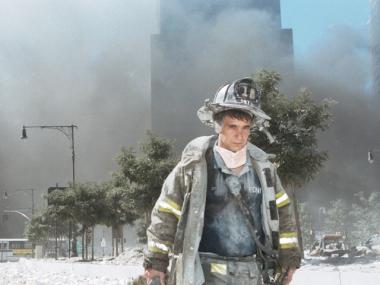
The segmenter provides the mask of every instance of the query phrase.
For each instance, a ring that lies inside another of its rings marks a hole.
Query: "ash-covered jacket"
[[[152,220],[147,232],[148,238],[148,251],[145,256],[144,266],[165,272],[169,263],[169,253],[175,260],[175,279],[177,285],[201,285],[204,281],[203,274],[198,253],[199,244],[202,236],[207,189],[207,164],[205,156],[207,149],[212,148],[217,136],[198,137],[187,145],[182,154],[182,158],[166,179],[159,197],[152,212]],[[288,267],[292,268],[300,266],[301,253],[298,244],[297,232],[293,208],[286,192],[283,188],[277,175],[275,167],[268,159],[268,154],[255,146],[249,143],[247,147],[254,168],[259,178],[262,189],[262,222],[267,244],[271,245],[273,249],[279,250],[280,262],[283,268]]]

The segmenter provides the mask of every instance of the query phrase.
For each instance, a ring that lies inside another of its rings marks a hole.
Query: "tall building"
[[[374,98],[380,98],[380,0],[370,0],[370,5],[371,13],[369,30],[370,28],[370,47],[372,60],[372,90]]]
[[[162,0],[160,6],[160,34],[152,36],[151,43],[151,101],[152,127],[153,133],[175,139],[177,148],[181,148],[192,138],[207,132],[197,118],[196,111],[203,103],[206,98],[212,98],[218,87],[224,83],[244,76],[248,76],[263,68],[278,70],[283,76],[293,72],[293,45],[292,30],[281,28],[281,17],[280,0],[167,0]]]

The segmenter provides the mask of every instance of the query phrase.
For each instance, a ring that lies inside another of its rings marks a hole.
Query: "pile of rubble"
[[[142,267],[143,259],[143,248],[141,247],[136,247],[134,248],[125,248],[123,252],[118,256],[114,258],[105,259],[104,258],[103,263],[115,264],[120,265],[141,265]]]

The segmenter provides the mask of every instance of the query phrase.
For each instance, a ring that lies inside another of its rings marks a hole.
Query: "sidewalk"
[[[380,285],[380,273],[368,272],[359,272],[355,271],[351,272],[333,271],[329,272],[324,271],[306,270],[308,269],[303,270],[297,271],[291,283],[291,285],[329,285],[356,285],[360,284],[371,285]]]
[[[84,276],[89,277],[102,277],[117,278],[122,279],[129,280],[136,277],[141,274],[143,274],[143,270],[142,266],[122,265],[103,264],[99,264],[76,262],[51,262],[44,260],[37,260],[31,259],[29,260],[24,260],[26,266],[30,268],[40,268],[47,272],[64,273]]]

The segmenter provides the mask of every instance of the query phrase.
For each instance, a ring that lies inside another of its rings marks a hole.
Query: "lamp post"
[[[18,192],[22,192],[31,191],[31,195],[32,207],[31,206],[32,218],[34,215],[35,206],[34,201],[34,189],[30,188],[31,189],[17,189],[11,192],[13,193],[9,194],[8,193],[6,190],[3,195],[3,199],[5,200],[9,199],[9,197],[13,196],[18,194]]]
[[[21,139],[27,139],[28,137],[26,131],[26,129],[32,128],[49,129],[54,129],[59,131],[65,135],[69,140],[71,142],[72,156],[72,177],[73,187],[75,187],[75,155],[74,134],[74,129],[79,128],[75,125],[52,125],[30,126],[26,126],[24,125],[22,130],[22,134]]]
[[[21,139],[25,139],[29,138],[27,136],[26,129],[35,128],[46,129],[50,129],[57,130],[65,135],[67,139],[71,142],[72,156],[72,181],[74,189],[75,187],[75,154],[74,133],[74,129],[79,127],[76,127],[78,126],[71,124],[73,125],[37,125],[23,126]],[[71,256],[71,220],[69,223],[69,259]]]
[[[31,218],[34,214],[34,189],[17,189],[17,190],[13,192],[25,191],[29,191],[30,190],[32,194],[32,208],[21,209],[15,210],[16,209],[12,210],[5,209],[4,208],[3,213],[14,213],[23,216],[29,223],[31,220]],[[5,200],[9,199],[9,197],[19,193],[15,193],[9,194],[5,191],[3,194],[3,195],[2,199]],[[31,217],[22,212],[20,211],[22,210],[31,210],[32,213]],[[4,215],[3,218],[7,216],[5,215]]]

